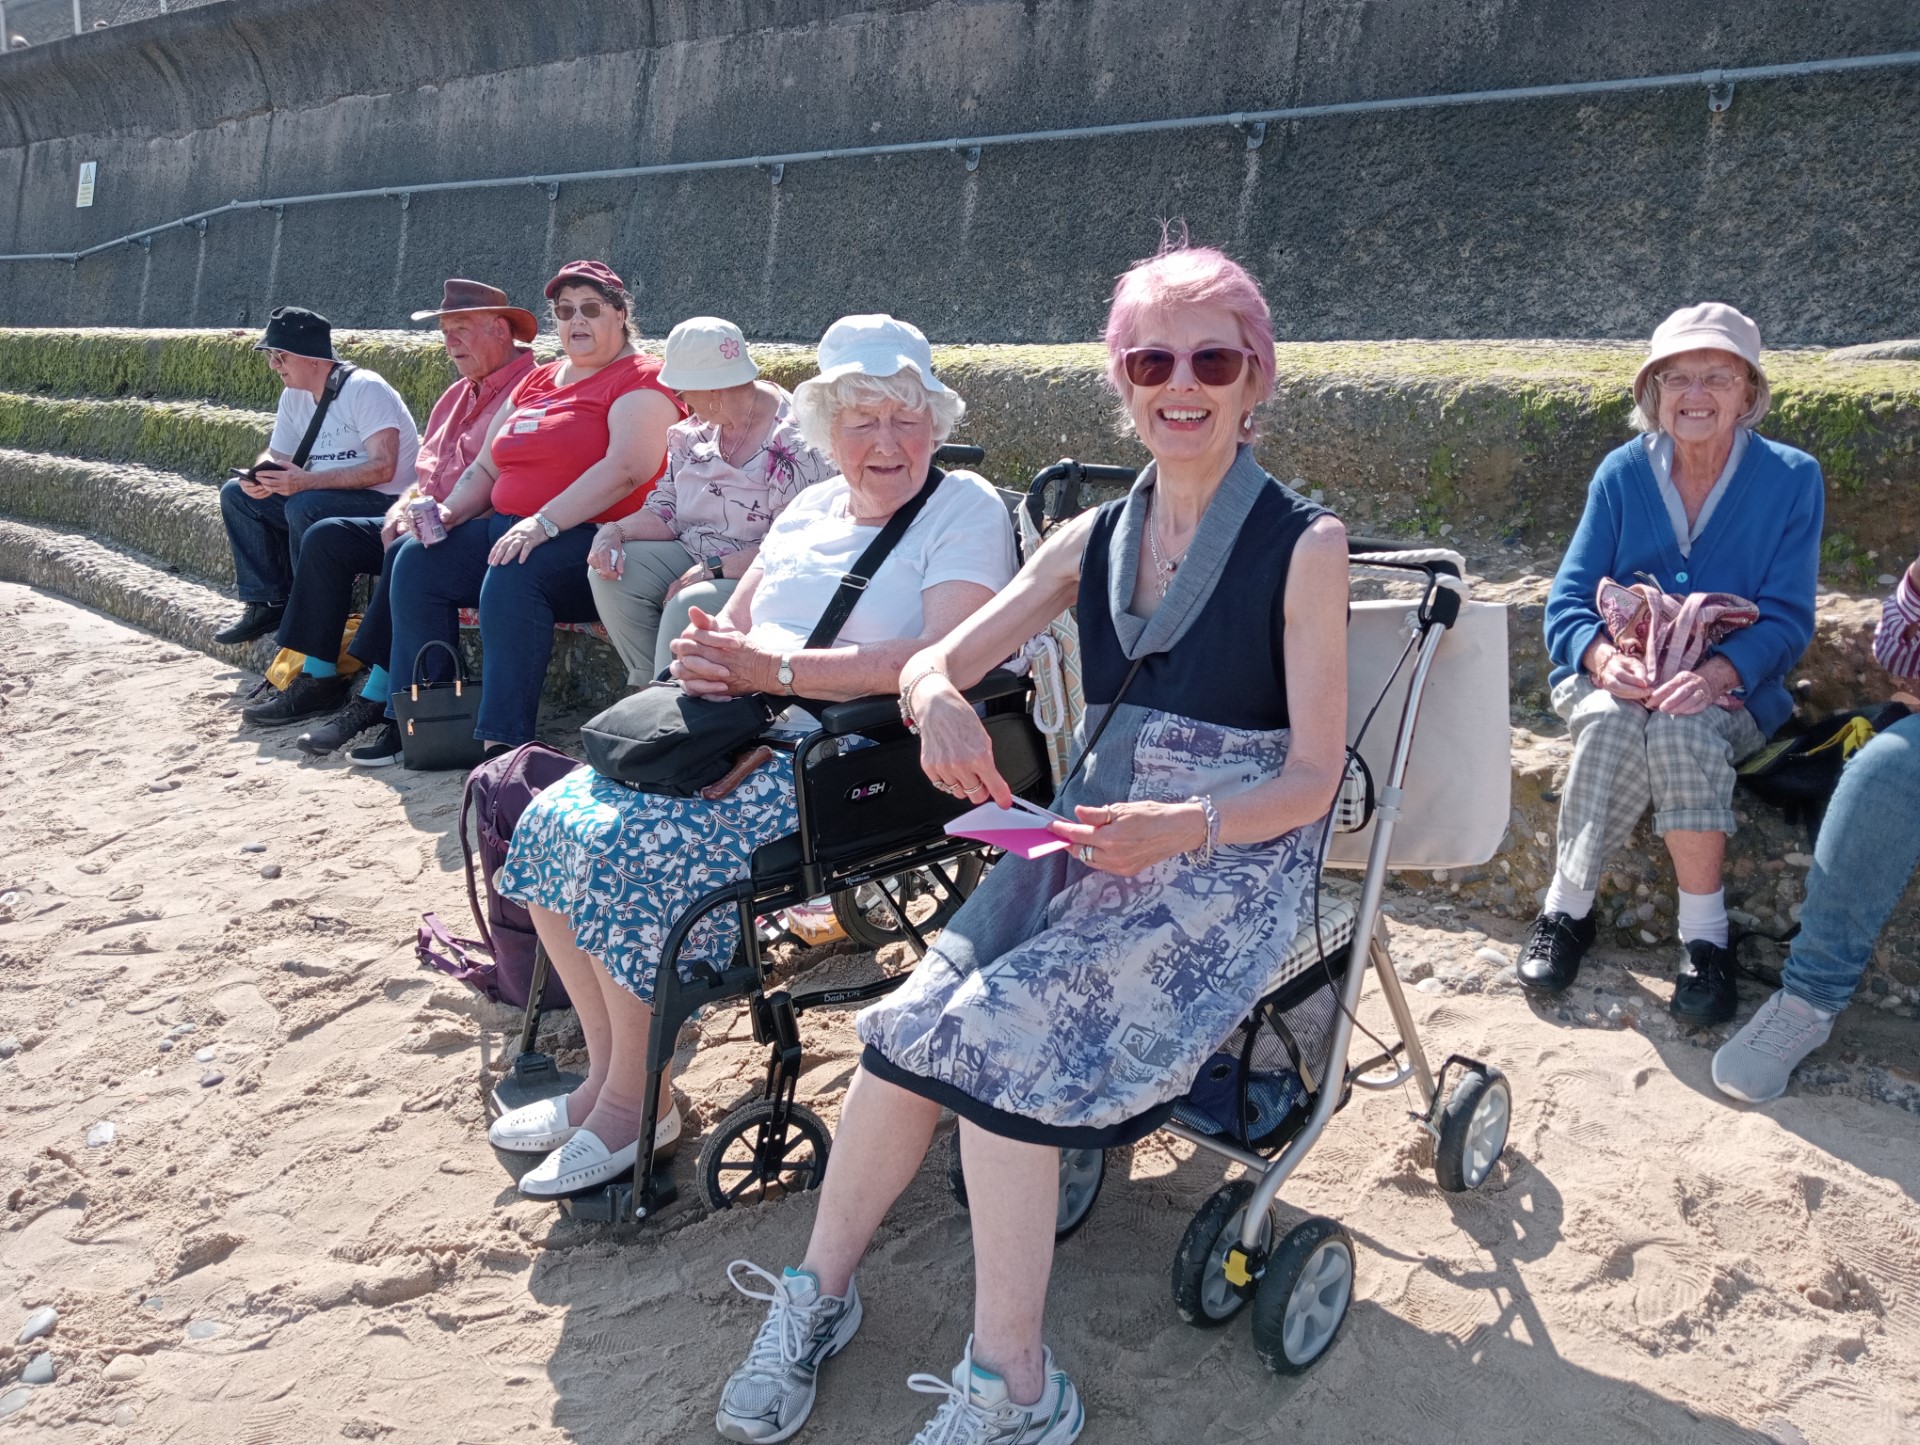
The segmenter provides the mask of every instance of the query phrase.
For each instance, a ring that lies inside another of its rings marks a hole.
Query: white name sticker
[[[544,414],[544,409],[522,412],[515,420],[511,431],[516,434],[530,433],[536,431]]]

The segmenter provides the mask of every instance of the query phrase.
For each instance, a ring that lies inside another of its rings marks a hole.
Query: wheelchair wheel
[[[931,896],[935,905],[928,918],[914,920],[923,932],[943,927],[984,874],[984,859],[980,853],[968,853],[938,866],[957,881],[957,889],[948,886],[933,868],[924,868],[887,880],[910,913],[916,900]],[[863,948],[876,950],[905,937],[876,884],[869,884],[832,894],[834,914],[848,937]]]
[[[1255,1348],[1269,1368],[1280,1374],[1301,1374],[1321,1357],[1332,1344],[1352,1300],[1356,1257],[1349,1234],[1333,1219],[1316,1217],[1307,1219],[1290,1231],[1270,1257],[1255,1294],[1251,1324]]]
[[[1056,1220],[1056,1241],[1065,1239],[1078,1230],[1090,1215],[1104,1182],[1105,1151],[1096,1149],[1061,1149],[1060,1153],[1059,1192]],[[949,1141],[946,1170],[948,1188],[955,1201],[964,1209],[969,1207],[957,1128]]]
[[[703,1144],[696,1167],[702,1195],[710,1210],[723,1211],[739,1203],[757,1203],[818,1188],[824,1177],[831,1137],[825,1124],[813,1111],[795,1102],[787,1108],[786,1129],[776,1138],[773,1133],[774,1101],[760,1098],[730,1112]]]
[[[1504,1147],[1511,1122],[1511,1087],[1500,1070],[1473,1068],[1464,1072],[1453,1088],[1439,1118],[1434,1164],[1437,1184],[1448,1192],[1467,1192],[1480,1186],[1489,1176]]]
[[[1254,1180],[1243,1177],[1224,1184],[1206,1202],[1189,1223],[1175,1255],[1172,1276],[1174,1303],[1183,1320],[1199,1328],[1215,1328],[1233,1318],[1245,1304],[1250,1294],[1229,1281],[1225,1273],[1228,1253],[1239,1241],[1247,1204],[1254,1190]],[[1264,1257],[1272,1242],[1273,1220],[1270,1212],[1259,1234],[1258,1255]]]

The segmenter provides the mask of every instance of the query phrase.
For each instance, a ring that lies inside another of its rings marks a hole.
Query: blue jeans
[[[585,564],[595,527],[584,523],[535,548],[526,559],[491,567],[486,560],[493,543],[521,518],[496,513],[452,527],[445,540],[428,548],[409,537],[392,550],[388,563],[393,643],[388,669],[396,692],[410,684],[420,649],[435,638],[457,646],[459,608],[479,606],[484,686],[474,736],[512,746],[533,740],[555,623],[598,621]],[[437,649],[422,664],[426,680],[446,680],[452,673],[447,654]]]
[[[237,596],[244,602],[280,605],[288,600],[304,534],[316,521],[335,516],[366,517],[383,516],[396,499],[375,489],[314,489],[287,496],[249,497],[236,479],[222,485],[220,496],[222,515],[235,563]]]
[[[1818,837],[1798,934],[1782,974],[1785,990],[1823,1010],[1837,1013],[1848,1005],[1888,916],[1899,901],[1920,858],[1920,714],[1903,719],[1874,738],[1848,762],[1833,795]]]

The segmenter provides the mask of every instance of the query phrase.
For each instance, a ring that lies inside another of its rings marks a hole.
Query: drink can
[[[413,498],[407,505],[414,535],[423,546],[430,546],[445,540],[447,531],[440,513],[439,504],[430,497],[422,495]]]

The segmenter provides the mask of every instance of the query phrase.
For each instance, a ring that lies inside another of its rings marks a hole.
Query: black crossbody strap
[[[841,580],[838,588],[804,645],[809,650],[831,646],[870,581],[947,475],[937,468],[932,468],[921,489],[895,512]]]
[[[293,467],[304,468],[329,410],[347,380],[357,368],[351,363],[337,362],[324,385],[322,394],[304,434],[291,459]]]

